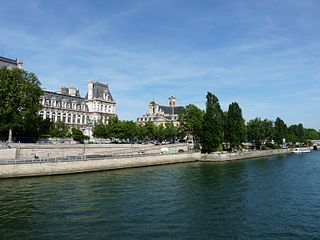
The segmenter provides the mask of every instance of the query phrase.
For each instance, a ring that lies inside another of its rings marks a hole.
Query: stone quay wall
[[[199,157],[199,161],[210,162],[220,162],[238,160],[263,157],[269,156],[276,155],[288,154],[291,153],[292,149],[279,149],[277,150],[272,150],[252,151],[245,152],[227,153],[220,153],[202,154],[200,158]]]
[[[257,158],[275,155],[290,154],[292,149],[282,149],[280,150],[271,150],[255,151],[231,153],[220,153],[204,154],[188,152],[180,154],[160,154],[125,157],[105,158],[102,157],[98,159],[88,159],[69,161],[46,162],[32,163],[4,164],[0,166],[0,178],[24,177],[33,176],[55,175],[62,174],[78,173],[98,171],[111,170],[126,168],[140,167],[179,163],[194,162],[198,161],[203,162],[225,162],[237,160]]]
[[[24,177],[31,176],[35,176],[54,175],[61,174],[78,173],[98,171],[111,170],[126,168],[142,167],[149,166],[178,163],[191,162],[197,161],[201,153],[185,153],[183,154],[164,155],[152,156],[140,156],[127,158],[123,158],[91,160],[81,160],[65,162],[43,163],[14,164],[0,165],[0,178]]]

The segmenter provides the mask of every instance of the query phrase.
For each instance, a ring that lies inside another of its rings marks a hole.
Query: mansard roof
[[[44,91],[44,98],[46,99],[50,99],[50,101],[54,97],[57,102],[61,102],[63,99],[67,101],[68,102],[76,101],[77,104],[81,104],[85,99],[81,97],[73,96],[59,93],[47,91]]]
[[[106,100],[114,102],[114,100],[109,89],[108,85],[106,84],[101,83],[97,82],[94,82],[93,85],[93,98],[102,99],[104,99],[104,95],[105,93],[108,94],[109,98]],[[87,93],[85,98],[88,99],[88,93]]]
[[[167,106],[163,106],[159,105],[159,107],[164,113],[165,114],[171,115],[172,114],[180,114],[184,108],[183,106],[171,107]]]
[[[17,64],[17,59],[13,60],[15,59],[12,59],[0,56],[0,61],[13,64]]]
[[[9,67],[11,66],[18,67],[22,65],[22,62],[17,59],[12,59],[1,56],[0,57],[0,68],[3,67]]]

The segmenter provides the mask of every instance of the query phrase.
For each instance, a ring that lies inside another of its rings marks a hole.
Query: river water
[[[320,152],[313,152],[309,154],[266,157],[254,160],[244,160],[225,163],[191,163],[81,174],[56,176],[0,180],[0,239],[47,239],[188,239],[320,239]]]

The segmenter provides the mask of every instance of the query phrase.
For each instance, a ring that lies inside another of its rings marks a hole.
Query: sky
[[[44,89],[57,92],[61,86],[73,86],[79,89],[82,96],[86,95],[88,79],[108,84],[116,104],[116,111],[121,120],[134,120],[147,112],[148,103],[153,100],[162,105],[167,105],[167,101],[170,96],[176,96],[178,105],[193,104],[204,110],[207,92],[212,92],[217,96],[224,111],[228,111],[228,106],[233,102],[238,102],[247,121],[258,117],[274,120],[279,117],[289,125],[301,123],[308,128],[320,129],[320,1],[316,0],[170,0],[97,0],[93,1],[69,0],[0,0],[0,54],[5,57],[22,59],[25,70],[35,73],[40,80]]]

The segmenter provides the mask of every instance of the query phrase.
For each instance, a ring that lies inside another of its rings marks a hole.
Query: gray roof
[[[97,82],[94,82],[93,85],[93,98],[102,99],[104,99],[104,93],[107,93],[109,97],[107,100],[113,102],[114,100],[109,89],[108,85]],[[88,99],[88,93],[87,93],[85,98]]]
[[[71,102],[75,101],[78,104],[80,104],[84,102],[85,100],[84,98],[75,96],[71,96],[66,94],[56,93],[57,92],[44,91],[44,99],[47,99],[52,100],[54,97],[57,102],[61,102],[63,100],[67,102]]]
[[[3,67],[7,67],[12,66],[17,67],[18,65],[18,61],[19,60],[15,59],[16,60],[8,58],[4,57],[1,57],[0,55],[0,68]]]
[[[180,114],[181,112],[184,108],[185,107],[179,106],[175,107],[163,106],[159,106],[160,109],[163,110],[164,114],[168,115],[175,114]]]

